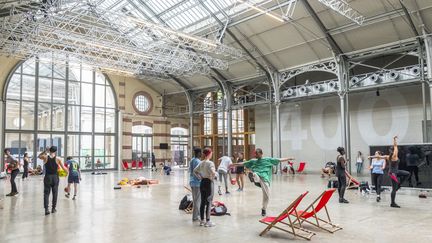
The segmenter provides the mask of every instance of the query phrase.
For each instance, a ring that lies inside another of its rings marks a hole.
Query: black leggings
[[[11,182],[11,193],[17,193],[18,191],[17,192],[17,187],[15,181],[15,179],[19,173],[19,169],[14,169],[16,170],[12,170],[11,173],[10,184]]]
[[[24,166],[24,170],[22,178],[23,178],[23,179],[28,177],[28,173],[29,169],[28,171],[28,166]]]
[[[213,181],[207,178],[205,178],[201,180],[200,189],[201,196],[200,215],[201,221],[205,220],[204,219],[204,214],[205,212],[206,220],[209,221],[210,219],[210,213],[214,190]]]
[[[412,184],[412,178],[413,174],[414,174],[417,184],[419,183],[418,168],[418,166],[408,166],[408,169],[410,174],[408,178],[408,181],[411,187]]]
[[[411,174],[407,171],[403,170],[396,170],[398,171],[390,172],[391,174],[395,174],[398,180],[398,182],[397,182],[392,179],[391,180],[392,184],[391,199],[391,204],[395,204],[395,201],[396,193],[405,180]]]
[[[380,196],[382,183],[383,178],[383,174],[376,174],[372,173],[372,179],[375,186],[375,189],[377,196]]]
[[[338,175],[338,189],[339,199],[344,199],[344,195],[346,188],[347,181],[346,180],[346,175],[344,174],[342,175]]]
[[[44,178],[44,208],[48,211],[49,197],[51,190],[53,195],[52,200],[52,208],[56,208],[58,192],[59,182],[59,177],[58,175],[50,174],[46,174]]]

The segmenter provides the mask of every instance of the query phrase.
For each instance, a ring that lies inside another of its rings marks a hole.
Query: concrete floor
[[[215,199],[226,203],[231,216],[213,217],[212,219],[217,225],[213,228],[205,228],[192,224],[190,215],[178,210],[179,202],[186,192],[183,187],[188,179],[183,171],[176,171],[172,176],[153,175],[161,184],[147,187],[112,190],[115,183],[123,177],[135,178],[139,176],[151,177],[151,171],[145,170],[129,172],[110,172],[106,175],[96,175],[84,174],[77,201],[66,199],[63,192],[59,193],[58,211],[55,215],[43,216],[43,186],[42,177],[32,177],[27,181],[18,180],[19,195],[11,198],[3,197],[11,189],[7,180],[0,180],[0,187],[0,242],[52,243],[57,242],[127,243],[132,242],[282,242],[290,241],[297,242],[308,242],[275,230],[263,237],[258,236],[259,232],[265,228],[260,222],[261,190],[247,181],[245,192],[236,192],[233,185],[231,195],[215,196]],[[329,210],[334,222],[344,229],[333,234],[310,228],[318,233],[312,238],[312,242],[432,242],[432,219],[431,199],[419,199],[415,191],[401,190],[397,196],[397,201],[403,208],[395,209],[389,207],[389,192],[384,192],[381,203],[375,203],[375,195],[361,195],[355,190],[350,190],[345,197],[352,203],[340,205],[337,201],[337,194],[329,202]],[[271,191],[272,195],[267,215],[278,214],[288,203],[305,190],[310,190],[309,194],[299,207],[303,208],[325,189],[327,181],[314,174],[291,176],[274,176]],[[66,182],[63,178],[60,188],[64,187]]]

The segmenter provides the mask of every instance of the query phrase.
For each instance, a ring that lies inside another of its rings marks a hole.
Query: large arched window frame
[[[47,146],[56,145],[58,149],[58,156],[64,159],[67,156],[72,156],[81,162],[81,169],[117,169],[118,145],[118,112],[115,92],[109,79],[101,73],[95,71],[90,67],[82,64],[68,63],[62,63],[32,58],[26,61],[20,62],[10,74],[3,90],[3,97],[5,104],[3,126],[2,130],[4,135],[3,140],[4,147],[13,149],[12,153],[21,159],[26,151],[31,158],[33,168],[43,163],[35,157]]]

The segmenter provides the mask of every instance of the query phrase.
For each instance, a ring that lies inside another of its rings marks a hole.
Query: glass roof
[[[151,21],[155,23],[166,25],[173,29],[194,34],[198,32],[202,34],[208,33],[215,28],[222,28],[212,15],[216,16],[220,20],[224,23],[234,15],[251,10],[248,4],[260,5],[272,1],[266,0],[249,0],[247,5],[243,1],[233,0],[100,0],[97,5],[99,8],[106,9],[113,12],[122,12],[126,14]]]

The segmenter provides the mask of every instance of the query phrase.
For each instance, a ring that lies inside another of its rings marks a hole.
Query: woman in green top
[[[266,216],[266,209],[269,201],[270,193],[270,183],[272,178],[273,166],[277,165],[278,163],[283,162],[290,160],[294,160],[294,158],[283,158],[279,159],[266,157],[263,157],[262,149],[258,148],[255,151],[255,159],[250,160],[242,163],[236,163],[231,166],[244,166],[252,171],[252,173],[249,173],[249,179],[262,189],[263,194],[262,211],[262,216]]]

